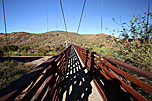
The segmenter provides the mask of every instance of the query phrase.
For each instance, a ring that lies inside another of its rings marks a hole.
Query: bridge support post
[[[84,60],[85,65],[85,68],[90,69],[87,67],[88,57],[89,50],[86,50],[85,61]]]
[[[95,59],[94,61],[95,55],[94,57],[95,52],[91,52],[91,65],[90,70],[92,78],[94,78],[94,75],[93,75],[95,72],[94,68],[95,70],[94,66],[95,62],[94,63]]]

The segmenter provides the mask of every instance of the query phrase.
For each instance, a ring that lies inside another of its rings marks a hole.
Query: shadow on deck
[[[90,75],[87,71],[82,65],[76,54],[76,52],[72,48],[70,55],[67,66],[67,69],[65,74],[66,76],[65,75],[65,80],[59,84],[59,88],[58,88],[60,92],[59,96],[61,97],[59,98],[64,98],[61,100],[71,101],[75,101],[80,100],[87,101],[90,94],[91,94],[92,90],[92,88],[91,83],[92,79]]]

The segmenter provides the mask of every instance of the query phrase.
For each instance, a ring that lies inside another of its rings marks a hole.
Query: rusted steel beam
[[[105,68],[103,66],[99,65],[100,68],[105,71],[106,75],[111,77],[112,78],[116,78],[120,81],[122,85],[122,87],[123,87],[128,91],[139,100],[143,99],[141,100],[145,101],[149,101],[147,99],[142,96],[142,95],[137,92],[132,88],[126,84],[122,81],[120,80],[121,79],[117,77],[113,74],[109,72],[111,71],[109,71]],[[97,64],[96,61],[95,64]]]
[[[46,83],[44,87],[38,96],[36,100],[40,100],[39,101],[45,96],[46,93],[47,95],[47,90],[49,86],[49,85],[51,82],[51,80],[53,76],[52,75]]]
[[[46,73],[44,75],[36,84],[25,96],[25,98],[24,96],[22,100],[24,100],[28,101],[33,98],[33,97],[37,91],[41,86],[46,79],[50,76],[54,74],[55,71],[56,73],[56,67],[55,69],[56,65],[56,64],[53,63],[54,67],[53,65],[52,68],[46,71]]]
[[[151,93],[152,95],[152,86],[151,86],[140,80],[134,77],[119,69],[114,67],[114,66],[108,63],[105,63],[106,67],[107,66],[118,73],[123,76],[129,80],[133,82],[137,85],[144,89],[145,90]]]
[[[104,92],[105,88],[104,90],[103,85],[100,81],[101,80],[96,79],[97,74],[98,76],[100,75],[96,73],[95,75],[94,73],[94,77],[93,80],[99,92],[99,93],[104,100],[107,101],[108,101],[105,95],[105,90]],[[87,68],[88,66],[87,70],[90,71],[90,69],[91,63],[89,63],[91,62],[87,63]],[[107,79],[108,80],[110,79],[108,77],[104,75]],[[101,75],[102,75],[101,71],[97,71],[101,73]],[[96,68],[97,70],[97,67]],[[102,86],[101,87],[101,85],[102,85]]]
[[[104,73],[100,70],[99,69],[100,68],[98,68],[95,66],[94,65],[95,69],[98,69],[100,73],[100,74],[106,78],[108,80],[110,80],[110,78]]]
[[[126,84],[122,81],[120,80],[121,79],[117,77],[113,74],[109,72],[111,71],[109,71],[105,68],[103,66],[99,65],[99,67],[103,69],[110,77],[111,75],[111,78],[117,78],[122,84],[123,87],[132,94],[138,99],[140,100],[141,99],[145,100],[146,101],[147,101],[146,98],[145,98],[140,94],[137,92],[132,88]]]
[[[44,67],[41,67],[42,65],[41,66],[36,68],[33,70],[29,72],[21,78],[14,82],[13,82],[8,86],[0,91],[0,101],[3,101],[8,99],[11,100],[15,99],[21,92],[29,86],[31,82],[37,79],[45,69]]]
[[[144,89],[145,90],[151,93],[152,95],[152,86],[151,86],[140,80],[136,78],[121,70],[115,67],[109,63],[98,58],[96,58],[97,60],[101,62],[106,66],[107,66],[113,70],[114,71],[121,75],[129,80],[133,82],[137,85]],[[97,64],[99,65],[98,62]]]
[[[57,82],[56,84],[58,77],[59,79],[59,76],[55,76],[53,79],[53,82],[51,82],[48,93],[47,94],[44,99],[44,101],[51,100],[49,101],[53,101],[54,92],[57,85]]]
[[[103,56],[97,53],[98,56],[102,56],[102,58],[115,64],[130,71],[135,73],[140,76],[142,76],[150,80],[152,80],[152,72],[147,71],[143,69],[141,69],[137,67],[130,65],[126,63],[122,62],[119,61],[106,56]]]
[[[96,80],[97,79],[94,79],[95,85],[96,83],[97,88],[100,93],[98,94],[101,94],[102,98],[106,101],[108,101],[106,97],[105,93],[99,84]]]

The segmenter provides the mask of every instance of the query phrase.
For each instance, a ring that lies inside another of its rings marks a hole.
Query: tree
[[[151,13],[147,14],[145,12],[145,16],[137,16],[133,18],[130,22],[130,25],[126,24],[128,23],[124,23],[118,24],[122,26],[122,30],[118,31],[120,32],[119,38],[121,38],[118,40],[114,39],[115,43],[115,47],[117,47],[117,51],[114,52],[117,52],[119,57],[126,62],[132,64],[136,66],[147,70],[152,71],[152,15]],[[146,18],[148,15],[150,19],[148,21]],[[114,18],[113,20],[115,21]]]
[[[13,45],[9,45],[8,47],[10,51],[16,51],[20,48],[17,46]]]
[[[31,49],[30,46],[24,46],[20,48],[20,51],[25,51],[27,54],[27,51]]]

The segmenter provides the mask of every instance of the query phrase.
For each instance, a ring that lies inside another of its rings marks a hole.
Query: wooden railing
[[[35,100],[44,100],[48,99],[51,101],[53,101],[57,99],[58,98],[57,93],[57,84],[62,81],[64,80],[64,72],[66,69],[67,61],[69,57],[70,49],[71,51],[71,46],[69,46],[69,47],[65,49],[58,54],[49,59],[45,62],[36,68],[29,72],[19,79],[17,81],[13,82],[8,86],[2,90],[0,92],[0,101],[10,100],[8,101],[17,100],[21,100],[21,99],[26,101]]]
[[[108,57],[102,55],[92,51],[88,50],[85,49],[78,46],[74,45],[74,47],[79,55],[83,63],[88,70],[91,74],[96,85],[100,93],[104,100],[109,101],[122,101],[139,100],[146,101],[151,99],[152,95],[152,86],[144,82],[122,70],[123,69],[124,69],[129,72],[132,72],[147,79],[152,80],[152,72],[147,71],[130,65]],[[146,94],[148,97],[145,98]]]

